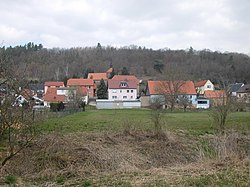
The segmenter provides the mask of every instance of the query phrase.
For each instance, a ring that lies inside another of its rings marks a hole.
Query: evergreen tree
[[[103,79],[100,81],[100,84],[97,88],[97,95],[98,99],[107,99],[107,88],[105,83]]]
[[[130,74],[127,67],[123,67],[122,71],[121,72],[122,75],[129,75]]]

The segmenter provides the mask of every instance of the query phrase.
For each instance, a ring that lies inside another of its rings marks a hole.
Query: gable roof
[[[175,87],[179,84],[178,94],[182,94],[195,95],[197,94],[196,89],[195,89],[193,81],[181,81],[183,80],[175,81],[154,81],[150,80],[152,81],[148,81],[148,90],[150,95],[154,95],[169,94],[175,90],[174,87]]]
[[[94,80],[92,79],[75,78],[72,78],[67,81],[67,86],[85,86],[94,85]]]
[[[226,92],[223,90],[205,90],[204,93],[204,97],[209,98],[221,98],[226,97]]]
[[[114,68],[110,68],[105,72],[108,73],[112,73],[113,69]]]
[[[201,81],[193,83],[195,84],[195,87],[199,87],[204,86],[207,82],[209,80],[203,80]]]
[[[57,95],[57,88],[53,88],[49,87],[44,97],[44,101],[51,102],[64,102],[65,100],[65,96],[63,95]]]
[[[247,84],[245,85],[240,88],[239,89],[237,92],[238,93],[250,93],[250,84]]]
[[[106,73],[89,73],[88,75],[88,79],[99,80],[104,79],[102,80],[107,80],[108,78]]]
[[[47,81],[49,82],[45,82],[44,86],[59,86],[57,87],[62,86],[64,87],[64,83],[62,82],[61,82]]]
[[[236,83],[234,84],[229,85],[229,91],[230,93],[235,92],[236,92],[243,86],[245,85],[242,83]]]
[[[111,79],[114,80],[134,80],[138,83],[136,84],[139,84],[139,79],[134,75],[116,75]]]
[[[137,84],[136,80],[126,80],[128,79],[122,80],[117,80],[109,79],[108,82],[108,89],[135,89],[137,88]],[[125,86],[121,86],[122,83],[124,83],[127,85]]]

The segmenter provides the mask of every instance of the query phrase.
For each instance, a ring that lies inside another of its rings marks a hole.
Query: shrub
[[[16,182],[16,177],[12,175],[8,175],[7,177],[6,175],[4,182],[7,184],[15,184]]]
[[[65,181],[64,182],[64,177],[62,176],[58,176],[56,179],[56,183],[60,185],[63,185]]]

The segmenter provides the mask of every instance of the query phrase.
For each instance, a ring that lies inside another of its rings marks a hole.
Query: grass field
[[[63,117],[45,120],[35,123],[40,132],[36,138],[28,147],[18,154],[5,166],[4,170],[0,170],[0,185],[35,186],[80,186],[84,187],[91,186],[141,186],[152,187],[175,186],[250,186],[249,173],[250,157],[250,112],[238,112],[232,113],[228,116],[227,127],[236,131],[227,131],[224,135],[215,133],[209,111],[185,112],[181,111],[173,112],[168,111],[162,114],[162,121],[167,132],[165,137],[157,137],[152,131],[154,127],[151,117],[151,110],[145,109],[95,110],[87,108],[86,112],[81,112]],[[125,132],[129,128],[130,133]]]
[[[154,127],[151,118],[151,110],[147,109],[131,109],[109,110],[95,110],[91,109],[93,110],[89,110],[60,118],[55,118],[43,121],[38,124],[41,129],[46,132],[56,130],[64,133],[77,132],[96,132],[111,131],[116,132],[128,127],[128,126],[136,130],[150,130]],[[167,112],[162,115],[162,122],[164,123],[164,127],[169,130],[181,130],[189,132],[193,134],[213,133],[213,124],[211,119],[209,115],[209,111],[201,111],[199,112]],[[227,121],[227,127],[236,129],[244,132],[245,131],[250,129],[250,112],[236,112],[230,114]]]

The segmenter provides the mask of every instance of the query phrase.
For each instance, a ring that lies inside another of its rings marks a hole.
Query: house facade
[[[162,103],[167,103],[166,99],[167,99],[168,95],[175,95],[176,97],[176,102],[178,102],[178,98],[187,98],[187,99],[193,107],[196,107],[197,103],[197,94],[194,85],[195,84],[191,81],[152,81],[154,80],[148,81],[148,82],[146,90],[146,96],[149,96],[150,98],[150,103],[152,103],[158,100]],[[178,89],[175,89],[176,85],[177,85],[179,84]]]
[[[210,106],[210,100],[207,98],[200,97],[198,98],[197,99],[197,104],[196,108],[204,109],[208,109]]]
[[[136,100],[137,98],[137,82],[134,80],[126,80],[128,79],[122,80],[117,80],[112,79],[108,80],[108,100],[112,100],[115,101],[120,100],[118,101],[129,100]]]
[[[54,87],[50,87],[48,88],[47,89],[47,90],[44,96],[44,106],[49,107],[50,107],[50,103],[54,103],[65,102],[65,98],[66,98],[64,94],[60,93],[58,95],[57,90],[58,89],[60,88]]]
[[[87,80],[88,79],[92,79],[97,86],[99,85],[101,80],[103,79],[105,83],[106,84],[107,84],[108,76],[107,78],[107,73],[89,73],[88,76]]]
[[[209,90],[213,91],[214,89],[214,84],[209,80],[201,80],[203,81],[195,82],[195,87],[198,94],[203,95],[204,95],[204,92],[208,90]]]
[[[242,101],[246,103],[250,103],[250,84],[247,84],[243,86],[236,92],[236,95],[238,99],[238,100]]]
[[[227,93],[223,90],[213,90],[215,91],[210,90],[206,90],[204,93],[204,97],[209,99],[210,101],[210,107],[211,105],[214,106],[224,104],[226,104],[227,100]]]
[[[73,88],[77,88],[79,94],[83,96],[94,97],[95,97],[95,93],[94,91],[96,87],[94,83],[94,80],[92,79],[85,79],[81,78],[77,79],[76,78],[72,78],[67,81],[67,87]]]
[[[111,79],[114,80],[121,80],[119,81],[126,80],[131,80],[135,82],[136,82],[137,96],[138,98],[139,96],[139,88],[140,80],[134,75],[116,75]]]
[[[45,82],[44,87],[44,92],[46,95],[48,88],[58,88],[65,87],[64,83],[62,82],[58,82],[48,81],[50,82]]]

